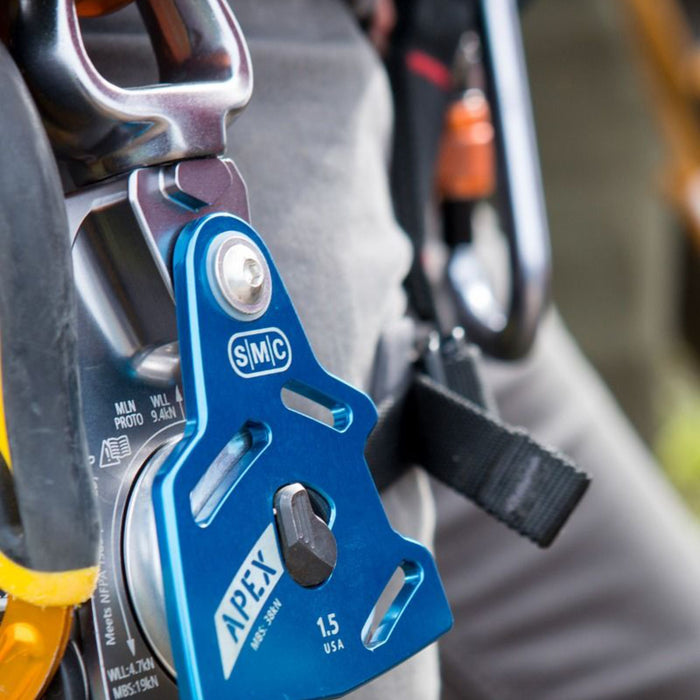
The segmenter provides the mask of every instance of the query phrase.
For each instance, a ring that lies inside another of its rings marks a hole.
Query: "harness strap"
[[[590,478],[577,470],[568,458],[537,443],[523,430],[507,426],[494,415],[469,397],[439,383],[421,371],[417,371],[401,395],[384,401],[379,407],[380,418],[368,442],[365,454],[378,487],[385,488],[403,472],[408,464],[418,464],[434,477],[463,495],[507,526],[542,547],[550,545],[587,489]],[[466,379],[461,387],[474,386],[474,358],[463,353],[459,360],[452,361],[451,376]]]
[[[411,409],[406,416],[405,434],[408,439],[408,452],[434,476],[459,492],[512,529],[544,548],[551,543],[586,490],[589,480],[585,474],[578,472],[568,458],[540,446],[524,431],[508,427],[475,404],[424,375],[417,375],[408,397],[408,405]]]

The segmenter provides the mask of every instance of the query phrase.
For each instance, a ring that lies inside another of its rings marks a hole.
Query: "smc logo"
[[[267,328],[233,335],[229,342],[229,358],[234,371],[243,378],[251,378],[285,371],[290,366],[292,357],[291,347],[285,334],[279,328]]]

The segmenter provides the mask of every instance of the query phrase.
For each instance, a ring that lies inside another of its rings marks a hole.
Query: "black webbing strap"
[[[539,445],[524,431],[508,427],[476,405],[458,394],[440,385],[425,375],[418,374],[407,396],[403,430],[409,455],[435,477],[455,489],[512,529],[543,547],[551,543],[586,490],[590,479],[578,471],[568,459]]]
[[[383,402],[379,407],[380,419],[368,442],[365,454],[378,487],[384,488],[397,478],[408,464],[418,464],[433,476],[465,496],[506,525],[542,547],[550,545],[587,489],[589,482],[588,475],[578,471],[566,457],[538,444],[525,431],[507,426],[491,413],[474,401],[442,385],[419,371],[401,396]],[[460,362],[453,362],[454,372],[461,363],[461,376],[473,382],[474,360],[463,355]]]

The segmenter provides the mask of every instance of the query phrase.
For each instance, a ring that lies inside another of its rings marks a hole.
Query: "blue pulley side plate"
[[[316,360],[285,288],[266,247],[250,225],[229,214],[213,214],[191,224],[179,235],[174,256],[174,283],[187,423],[185,434],[156,476],[153,494],[169,626],[181,697],[188,700],[259,699],[307,700],[340,696],[386,671],[428,645],[449,629],[453,621],[433,559],[425,547],[396,533],[389,524],[362,452],[378,415],[369,397],[326,372]],[[313,496],[337,543],[337,561],[330,578],[316,587],[299,586],[286,568],[275,516],[275,495],[283,486],[301,483]],[[272,296],[268,309],[256,320],[241,320],[225,310],[210,270],[213,246],[230,234],[242,236],[261,251],[269,268]],[[391,578],[399,584],[387,611],[374,607]]]

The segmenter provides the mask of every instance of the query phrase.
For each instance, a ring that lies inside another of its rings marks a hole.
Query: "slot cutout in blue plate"
[[[422,567],[416,563],[408,561],[404,561],[397,567],[379,596],[362,630],[362,640],[366,648],[373,650],[387,642],[402,614],[408,606],[423,579],[424,575]]]
[[[212,462],[190,493],[190,504],[193,518],[199,527],[207,527],[213,520],[219,509],[238,481],[268,446],[271,440],[271,431],[265,424],[248,421],[232,438]]]
[[[323,424],[341,433],[348,429],[352,421],[352,412],[349,406],[308,385],[296,380],[286,382],[281,391],[281,401],[287,409]]]

